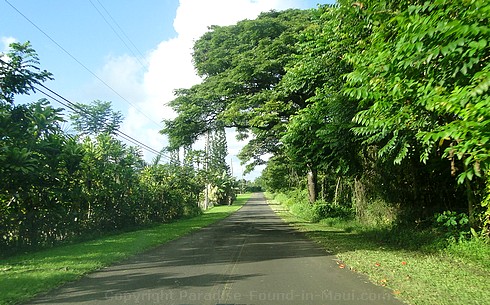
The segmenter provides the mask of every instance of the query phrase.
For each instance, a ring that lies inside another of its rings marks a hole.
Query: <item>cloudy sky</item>
[[[165,137],[157,132],[162,128],[162,119],[174,117],[174,113],[165,105],[174,98],[173,91],[178,88],[187,88],[199,82],[199,78],[195,75],[191,60],[191,51],[194,41],[204,33],[210,25],[229,25],[243,19],[254,19],[260,12],[293,8],[315,8],[318,4],[333,3],[332,0],[135,0],[80,0],[76,1],[56,0],[6,0],[0,2],[0,52],[4,52],[10,43],[30,41],[39,56],[42,68],[54,73],[55,80],[44,84],[70,101],[88,103],[96,99],[112,101],[114,108],[122,112],[126,118],[120,130],[158,151],[167,144]],[[242,178],[242,168],[236,156],[243,143],[238,143],[230,132],[228,139],[229,154],[228,162],[233,162],[234,175]],[[16,99],[17,103],[32,101],[44,96],[37,94]],[[251,180],[260,175],[260,168],[244,177]],[[143,149],[146,160],[151,160],[155,155]],[[55,101],[51,101],[56,107],[61,106]]]

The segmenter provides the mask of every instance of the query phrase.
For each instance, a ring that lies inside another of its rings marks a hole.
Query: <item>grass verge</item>
[[[377,284],[389,288],[401,300],[409,304],[426,305],[453,305],[457,304],[466,305],[480,305],[487,304],[490,299],[490,291],[488,284],[490,277],[490,246],[484,242],[472,240],[456,244],[451,244],[443,249],[429,251],[425,248],[415,249],[412,244],[406,247],[402,244],[394,244],[382,240],[372,229],[365,229],[351,221],[347,223],[337,219],[331,219],[314,223],[306,221],[302,218],[294,215],[284,206],[275,201],[268,201],[272,208],[286,221],[320,244],[328,251],[336,255],[344,263],[342,267],[346,266],[355,271],[368,275],[371,281]]]
[[[75,280],[88,273],[117,262],[134,255],[145,251],[221,220],[239,209],[250,198],[250,194],[241,194],[232,206],[217,206],[196,217],[158,225],[151,228],[100,238],[80,243],[61,246],[37,252],[11,257],[0,262],[0,304],[14,304],[25,301],[42,292],[46,292],[67,282]]]

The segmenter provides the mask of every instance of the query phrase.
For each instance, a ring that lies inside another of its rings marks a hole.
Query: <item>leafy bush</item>
[[[336,205],[323,201],[318,201],[313,205],[314,215],[314,220],[319,221],[326,218],[339,218],[346,219],[351,218],[354,214],[354,210],[350,207],[340,205]]]
[[[318,222],[323,219],[328,218],[340,218],[347,219],[352,217],[354,213],[351,207],[348,207],[340,205],[336,205],[323,201],[318,201],[311,205],[307,199],[307,190],[296,190],[286,193],[280,193],[274,194],[268,193],[266,194],[267,198],[272,199],[286,206],[292,214],[296,215],[308,221],[314,222]]]
[[[470,234],[469,218],[467,214],[463,213],[458,213],[454,211],[445,211],[442,213],[438,213],[434,216],[435,220],[435,226],[447,239],[452,240],[462,240],[468,238]]]

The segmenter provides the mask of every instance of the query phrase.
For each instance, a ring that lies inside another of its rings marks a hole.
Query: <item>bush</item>
[[[354,210],[350,207],[345,206],[341,205],[336,205],[323,201],[317,201],[313,206],[314,213],[315,217],[314,221],[319,221],[323,219],[330,218],[337,218],[348,219],[354,216]]]
[[[453,240],[455,241],[467,239],[470,235],[469,217],[464,213],[458,213],[454,211],[445,211],[442,213],[438,213],[434,216],[435,220],[435,227],[449,240]]]
[[[272,199],[286,206],[291,213],[308,221],[314,222],[318,222],[323,219],[328,218],[340,218],[347,219],[353,217],[354,213],[353,208],[340,205],[336,205],[323,201],[318,201],[313,204],[309,203],[306,190],[297,190],[286,193],[273,194],[269,193],[266,194],[267,198]]]

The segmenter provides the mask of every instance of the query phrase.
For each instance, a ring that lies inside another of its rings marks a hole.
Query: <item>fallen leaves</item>
[[[336,262],[338,266],[340,269],[344,269],[346,267],[344,263],[341,261],[337,260]]]

